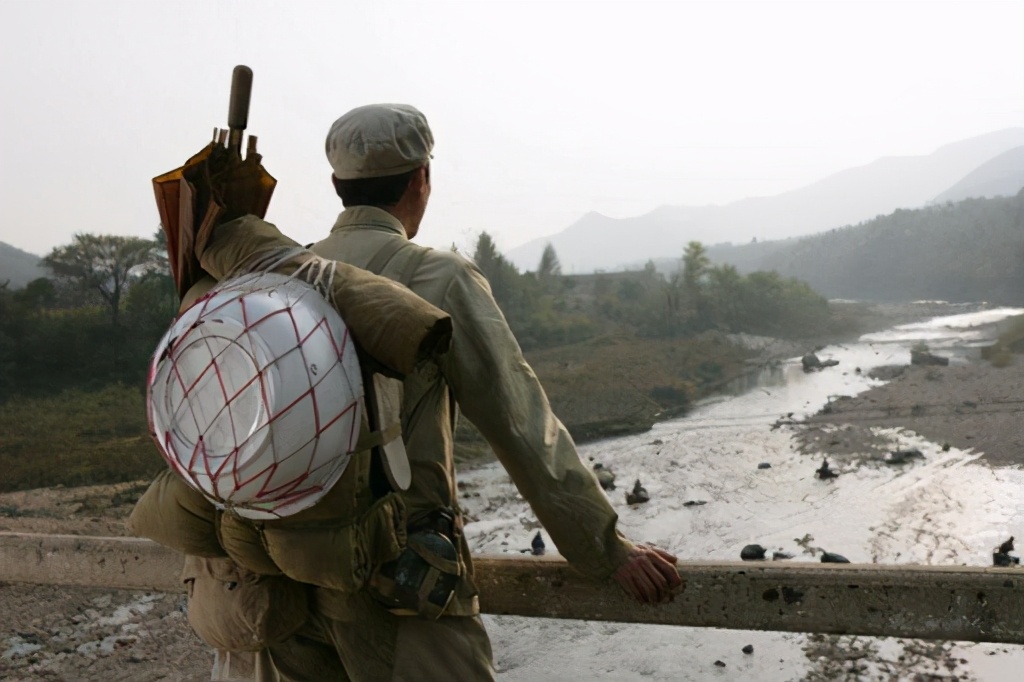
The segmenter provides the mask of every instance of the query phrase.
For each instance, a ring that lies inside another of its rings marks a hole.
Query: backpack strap
[[[364,269],[377,274],[382,274],[384,269],[400,251],[413,245],[408,240],[398,239],[391,239],[373,256]],[[391,275],[383,275],[407,287],[429,250],[421,247],[412,257],[407,260],[399,270]]]
[[[376,274],[380,273],[382,269],[386,266],[397,253],[410,243],[407,240],[395,238],[387,241],[383,247],[372,257],[365,267],[365,269]]]
[[[375,454],[371,462],[370,480],[376,496],[386,492],[388,488],[399,491],[407,489],[411,481],[411,470],[401,431],[400,411],[402,390],[400,379],[382,371],[376,363],[368,362],[365,354],[361,354],[368,419],[371,431],[367,436],[366,444],[371,446]],[[410,241],[396,238],[388,241],[370,260],[365,269],[379,275],[401,250],[412,247]],[[410,282],[429,249],[421,248],[388,278],[405,286]]]

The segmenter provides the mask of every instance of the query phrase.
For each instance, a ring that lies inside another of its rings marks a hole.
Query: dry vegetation
[[[94,392],[70,390],[51,397],[14,399],[0,404],[0,492],[58,485],[74,486],[136,480],[152,477],[163,465],[149,436],[143,394],[140,389],[114,385]]]

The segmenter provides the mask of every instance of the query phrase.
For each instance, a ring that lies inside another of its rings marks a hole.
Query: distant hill
[[[970,173],[952,187],[936,197],[932,203],[957,202],[967,198],[982,198],[1000,196],[1014,196],[1024,187],[1024,146],[1019,146],[995,157]]]
[[[879,301],[934,299],[962,302],[983,300],[1001,304],[1024,305],[1024,189],[1014,197],[969,199],[953,204],[941,204],[915,210],[900,210],[867,222],[806,237],[742,245],[719,245],[708,248],[708,256],[715,264],[730,263],[743,273],[759,270],[774,270],[785,276],[799,278],[827,297]]]
[[[1024,145],[1024,128],[1011,128],[946,145],[926,156],[884,158],[867,165],[842,171],[811,185],[775,196],[745,199],[722,206],[663,206],[640,217],[616,219],[591,212],[558,234],[534,240],[509,251],[508,256],[520,269],[535,270],[546,243],[553,244],[565,272],[584,272],[641,264],[649,258],[675,257],[691,239],[708,244],[750,242],[753,238],[764,241],[799,236],[861,222],[900,208],[922,207],[955,185],[980,166],[1007,151]]]
[[[40,264],[40,257],[17,248],[0,241],[0,285],[9,280],[8,286],[12,289],[21,288],[33,280],[42,277],[48,276],[48,270]]]

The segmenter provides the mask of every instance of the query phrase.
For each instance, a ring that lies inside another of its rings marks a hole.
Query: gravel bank
[[[869,427],[899,427],[918,434],[931,441],[960,449],[983,453],[983,460],[994,466],[1024,465],[1024,359],[1018,355],[1012,365],[999,368],[982,361],[960,366],[910,366],[887,369],[876,374],[887,379],[886,383],[853,397],[837,398],[823,411],[805,421],[797,437],[806,451],[824,451],[837,456],[861,454],[880,457],[887,453],[876,451]],[[841,427],[836,432],[826,426]]]

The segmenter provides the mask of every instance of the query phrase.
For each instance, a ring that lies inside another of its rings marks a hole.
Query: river
[[[979,463],[980,454],[942,447],[901,429],[874,429],[894,448],[918,447],[926,459],[909,467],[840,465],[841,477],[828,484],[813,477],[821,458],[798,452],[790,428],[772,428],[782,415],[798,419],[815,413],[836,396],[858,394],[879,382],[867,375],[873,367],[910,364],[910,349],[920,343],[958,363],[969,363],[994,332],[996,322],[1024,311],[1006,308],[962,312],[950,306],[950,314],[864,336],[854,342],[823,348],[818,357],[840,363],[821,372],[805,373],[797,357],[765,371],[741,393],[705,401],[685,417],[656,424],[650,432],[581,445],[580,455],[614,469],[621,487],[609,496],[620,516],[620,528],[631,539],[656,543],[685,559],[737,560],[741,547],[752,542],[797,555],[792,561],[817,561],[816,550],[839,552],[854,562],[988,565],[993,547],[1010,535],[1024,536],[1024,472],[1018,467],[995,468]],[[880,638],[818,637],[807,635],[487,616],[500,680],[507,682],[582,679],[623,680],[692,680],[913,679],[917,674],[949,676],[924,679],[1014,680],[1024,664],[1024,646],[963,643],[938,644]],[[489,465],[461,474],[465,511],[476,520],[465,528],[474,553],[516,552],[529,546],[536,520],[499,465]],[[639,478],[652,497],[649,503],[631,508],[625,504],[624,491]],[[740,652],[747,643],[754,646],[753,655]],[[685,507],[693,499],[707,504]],[[836,663],[838,655],[854,663]]]

